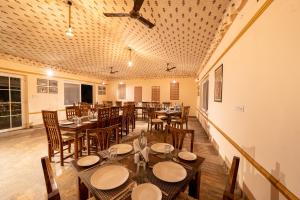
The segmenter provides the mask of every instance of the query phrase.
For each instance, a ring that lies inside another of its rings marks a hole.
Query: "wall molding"
[[[220,128],[211,120],[208,117],[208,116],[203,113],[200,109],[196,108],[197,112],[221,134],[240,154],[253,166],[254,166],[256,170],[266,178],[278,191],[288,199],[291,200],[299,200],[299,198],[277,179],[271,174],[261,165],[253,158],[238,144],[231,138],[230,139],[229,134],[226,133]]]
[[[229,45],[223,52],[216,60],[208,70],[202,77],[200,82],[202,82],[209,73],[218,63],[227,53],[236,43],[247,31],[256,21],[267,9],[271,4],[274,0],[266,0],[262,6],[260,8],[249,21],[242,29]],[[199,71],[197,76],[200,76],[201,71]],[[203,67],[202,71],[204,69]]]

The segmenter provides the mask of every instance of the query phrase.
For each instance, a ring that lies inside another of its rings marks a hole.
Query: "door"
[[[7,130],[19,128],[23,127],[22,126],[22,107],[21,82],[21,78],[17,77],[10,76],[0,75],[0,132]]]
[[[93,102],[93,87],[94,86],[90,85],[81,84],[81,101],[87,103],[92,104]]]

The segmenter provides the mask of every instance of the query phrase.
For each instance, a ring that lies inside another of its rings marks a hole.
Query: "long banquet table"
[[[146,169],[146,177],[147,181],[159,187],[163,192],[163,196],[162,196],[164,200],[173,199],[182,191],[189,185],[189,195],[199,200],[200,183],[200,179],[201,175],[200,167],[204,160],[204,158],[197,156],[197,160],[192,162],[185,161],[181,160],[182,166],[186,168],[187,173],[187,177],[182,181],[175,183],[170,183],[162,181],[155,177],[152,171],[152,168],[156,163],[167,160],[161,154],[151,153],[149,155],[149,162]],[[96,189],[91,185],[90,180],[91,176],[96,170],[105,165],[101,165],[104,159],[99,154],[100,160],[98,163],[93,166],[89,167],[82,167],[78,166],[76,160],[72,161],[72,165],[78,173],[78,186],[80,199],[87,199],[89,191],[97,199],[110,199],[124,189],[127,185],[133,181],[135,181],[138,183],[142,183],[135,172],[136,172],[136,164],[134,164],[133,156],[133,152],[129,153],[124,155],[118,156],[118,164],[125,166],[129,170],[130,174],[129,179],[122,185],[114,189],[106,191]],[[155,136],[151,135],[148,139],[148,144],[153,144],[157,142],[162,142],[161,138],[158,137],[154,140]],[[125,141],[129,144],[133,139]],[[164,193],[166,191],[167,197]],[[128,196],[126,199],[130,199]]]

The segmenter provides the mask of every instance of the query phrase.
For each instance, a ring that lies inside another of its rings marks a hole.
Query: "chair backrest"
[[[162,102],[163,108],[170,107],[171,106],[171,102]]]
[[[190,134],[191,136],[190,151],[193,152],[194,134],[194,130],[179,129],[174,127],[169,126],[171,125],[166,125],[166,127],[165,129],[167,133],[172,135],[172,141],[174,148],[181,150],[183,146],[183,141],[187,134]]]
[[[122,101],[116,101],[115,103],[117,107],[121,107],[122,105]]]
[[[153,118],[154,120],[156,117],[155,110],[157,110],[153,107],[149,107],[147,108],[148,118],[151,122]]]
[[[231,166],[229,175],[228,177],[226,186],[225,190],[223,194],[223,200],[233,200],[234,198],[234,194],[238,172],[240,158],[235,156],[234,155],[233,160]]]
[[[113,104],[113,102],[111,101],[103,101],[104,106],[107,107],[111,107]]]
[[[93,129],[87,131],[94,131],[92,132],[96,133],[98,142],[99,145],[101,150],[107,149],[109,148],[112,141],[111,140],[113,137],[114,134],[116,139],[119,129],[119,128],[118,124],[104,128],[98,128],[93,130]],[[115,141],[116,144],[119,141]]]
[[[67,120],[71,120],[72,119],[76,116],[81,116],[80,111],[78,106],[68,106],[64,109],[66,109],[66,116]]]
[[[82,105],[79,107],[80,111],[80,116],[88,116],[90,108],[90,105],[89,104],[85,104],[83,105]]]
[[[99,128],[103,128],[107,127],[109,122],[110,116],[110,108],[108,107],[104,107],[106,108],[102,108],[98,109],[98,126]]]
[[[43,120],[45,128],[47,135],[48,142],[53,150],[59,150],[62,143],[62,138],[59,126],[58,120],[57,111],[47,111],[43,110],[42,112]]]
[[[109,125],[111,126],[117,124],[121,123],[120,122],[119,111],[119,107],[111,107],[110,110],[110,116]]]
[[[182,110],[181,117],[183,120],[187,120],[189,115],[190,107],[191,106],[184,106]]]
[[[52,169],[50,164],[49,159],[48,157],[42,157],[41,160],[41,162],[43,170],[45,182],[46,184],[48,200],[60,200],[60,197],[59,190],[58,190],[56,182],[54,178]]]

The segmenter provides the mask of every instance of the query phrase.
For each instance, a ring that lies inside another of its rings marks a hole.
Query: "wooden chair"
[[[109,122],[109,126],[115,125],[120,123],[120,117],[119,113],[120,109],[119,107],[111,107],[110,109]]]
[[[57,111],[42,111],[43,120],[47,135],[48,145],[48,155],[50,162],[52,157],[53,156],[57,153],[60,153],[60,162],[62,167],[64,164],[64,160],[73,155],[74,154],[70,154],[68,156],[64,157],[64,146],[68,145],[67,149],[68,149],[69,153],[70,153],[71,142],[72,143],[74,142],[74,138],[70,135],[66,134],[62,135],[59,126],[58,120]],[[80,152],[82,149],[82,142],[81,138],[79,141],[80,147]]]
[[[171,120],[171,125],[175,127],[179,126],[182,130],[183,128],[184,123],[186,125],[186,129],[188,129],[188,120],[190,108],[190,106],[184,106],[182,112],[181,117],[177,119],[176,118]]]
[[[104,106],[107,107],[112,107],[113,106],[113,102],[111,101],[103,101]]]
[[[171,106],[171,102],[162,102],[162,108],[165,109],[170,107]]]
[[[68,106],[64,109],[66,109],[66,118],[67,120],[71,120],[76,116],[81,116],[80,111],[78,106]]]
[[[88,116],[90,108],[90,105],[89,104],[85,104],[83,105],[82,105],[79,107],[80,111],[80,116]]]
[[[47,157],[42,157],[41,160],[42,167],[43,169],[44,177],[46,185],[47,193],[47,199],[50,200],[60,200],[60,196],[59,191],[57,187],[56,181],[55,181],[52,169],[50,163],[49,158]]]
[[[224,193],[223,194],[223,200],[232,200],[236,199],[234,193],[236,185],[236,181],[238,173],[239,164],[240,158],[235,156],[234,155],[228,178]]]
[[[148,116],[148,126],[147,130],[149,131],[149,126],[150,128],[150,132],[152,132],[152,127],[154,124],[157,129],[161,128],[162,131],[163,129],[163,121],[160,119],[156,118],[155,108],[148,108],[148,112],[147,110]]]
[[[119,139],[118,135],[119,131],[119,125],[117,124],[115,125],[103,128],[90,129],[86,130],[90,133],[94,133],[96,135],[97,143],[96,151],[100,150],[104,150],[109,148],[112,143],[119,143]],[[115,141],[112,140],[115,138]]]
[[[172,136],[172,141],[174,148],[181,150],[183,146],[183,141],[187,134],[190,134],[191,136],[190,151],[193,152],[194,140],[194,130],[179,129],[177,128],[171,127],[170,125],[166,125],[166,126],[165,130],[167,134],[171,134]]]
[[[122,137],[124,131],[127,136],[129,133],[129,126],[130,110],[130,106],[126,105],[128,106],[123,106],[123,112],[120,122],[120,127],[121,131],[120,129],[121,137]]]
[[[97,127],[100,128],[104,128],[108,126],[109,125],[110,113],[110,109],[109,107],[105,107],[105,108],[98,109],[98,122]]]
[[[148,117],[148,109],[150,106],[149,102],[142,102],[142,118],[143,120],[147,118],[145,117]]]

